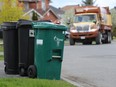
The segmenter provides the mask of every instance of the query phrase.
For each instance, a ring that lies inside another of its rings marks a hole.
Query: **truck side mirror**
[[[70,25],[70,22],[67,22],[67,25]]]
[[[67,21],[67,25],[70,25],[71,23],[71,18],[68,18]]]
[[[92,22],[96,24],[98,22],[95,20]]]

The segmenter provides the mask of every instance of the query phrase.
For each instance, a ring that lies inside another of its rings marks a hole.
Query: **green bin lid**
[[[32,27],[38,29],[56,29],[63,30],[67,30],[67,27],[63,25],[55,24],[51,22],[32,22]]]

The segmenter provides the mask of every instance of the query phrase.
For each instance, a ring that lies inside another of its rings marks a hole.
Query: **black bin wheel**
[[[4,71],[7,75],[7,66],[4,67]]]
[[[19,75],[22,76],[26,76],[26,71],[24,67],[20,67],[19,70]]]
[[[36,66],[34,65],[30,65],[28,69],[28,73],[27,71],[28,75],[28,77],[31,78],[36,78],[37,77],[37,73]]]

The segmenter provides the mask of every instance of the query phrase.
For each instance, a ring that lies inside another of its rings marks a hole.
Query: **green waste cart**
[[[35,65],[30,66],[29,70],[28,68],[28,73],[29,77],[33,77],[37,76],[37,78],[46,79],[53,79],[58,80],[60,79],[61,69],[61,68],[63,57],[64,42],[65,36],[65,32],[64,32],[67,28],[63,25],[58,25],[48,22],[33,22],[33,27],[35,31],[35,46],[34,63]]]

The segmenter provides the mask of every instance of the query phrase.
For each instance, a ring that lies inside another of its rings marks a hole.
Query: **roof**
[[[49,8],[49,9],[46,10],[46,11],[39,9],[28,9],[27,12],[25,10],[25,14],[22,16],[24,16],[34,11],[36,13],[38,13],[36,14],[42,18],[45,14],[46,16],[47,12],[51,11],[57,18],[61,18],[55,13],[54,12],[53,10]]]
[[[38,2],[40,0],[20,0],[18,1],[29,2]]]
[[[18,1],[29,2],[37,2],[42,0],[20,0]],[[53,2],[51,0],[48,1]]]
[[[63,11],[71,10],[79,6],[77,5],[68,5],[61,8]]]
[[[38,10],[33,9],[29,9],[23,16],[24,16],[32,12],[38,13],[36,14],[41,17],[43,16],[37,11]]]
[[[55,13],[56,14],[64,14],[64,11],[61,9],[59,9],[50,5],[50,7],[49,8],[53,10]]]
[[[35,11],[40,17],[45,15],[48,11],[52,11],[53,14],[59,19],[60,19],[59,13],[60,15],[64,14],[64,11],[55,7],[51,6],[49,8],[45,10],[39,9],[32,9],[34,10],[30,9],[26,9],[24,10],[25,14],[23,15],[26,15],[33,11]]]

